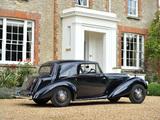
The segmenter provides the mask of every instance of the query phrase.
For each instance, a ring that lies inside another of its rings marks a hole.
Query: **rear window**
[[[41,66],[39,72],[39,74],[43,74],[50,75],[51,74],[52,66],[48,65],[49,66]]]

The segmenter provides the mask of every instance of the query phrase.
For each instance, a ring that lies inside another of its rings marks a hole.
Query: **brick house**
[[[38,66],[42,63],[47,61],[63,59],[72,59],[89,60],[98,61],[104,72],[111,73],[125,71],[132,72],[136,70],[143,70],[144,66],[144,41],[146,40],[148,29],[154,16],[154,14],[159,8],[159,0],[114,0],[41,0],[37,1],[33,0],[0,0],[0,66],[2,67],[8,64],[18,64],[19,60],[23,61],[28,58],[33,62],[34,58]]]

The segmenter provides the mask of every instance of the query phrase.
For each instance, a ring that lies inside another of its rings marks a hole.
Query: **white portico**
[[[109,73],[121,72],[118,70],[112,69],[116,67],[116,39],[117,23],[118,21],[116,17],[116,14],[93,10],[85,8],[75,7],[73,8],[63,10],[62,21],[63,28],[62,49],[62,59],[67,59],[84,60],[97,61],[100,65],[104,72]]]

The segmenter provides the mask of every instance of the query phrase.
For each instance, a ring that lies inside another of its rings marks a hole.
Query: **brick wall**
[[[0,17],[6,17],[17,18],[24,19],[33,20],[35,22],[35,26],[34,31],[35,31],[34,36],[34,58],[36,61],[36,65],[39,61],[40,63],[40,59],[38,55],[40,53],[39,44],[40,46],[39,38],[40,34],[39,32],[40,24],[39,22],[41,18],[41,15],[37,13],[33,13],[21,11],[12,10],[0,9]]]
[[[30,2],[15,0],[0,0],[0,17],[10,17],[20,19],[27,19],[35,21],[35,25],[34,42],[34,58],[36,59],[38,67],[41,63],[47,62],[45,61],[50,61],[54,59],[53,53],[54,49],[54,13],[54,0],[48,0],[50,1],[42,0],[37,1],[33,0],[28,1]]]

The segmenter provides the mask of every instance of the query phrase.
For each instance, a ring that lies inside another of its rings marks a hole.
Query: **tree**
[[[153,64],[151,66],[154,71],[158,74],[158,78],[160,79],[160,13],[159,11],[155,13],[155,19],[153,19],[153,20],[150,27],[149,28],[148,33],[147,35],[148,39],[149,40],[145,41],[145,57],[149,59],[148,60]]]

